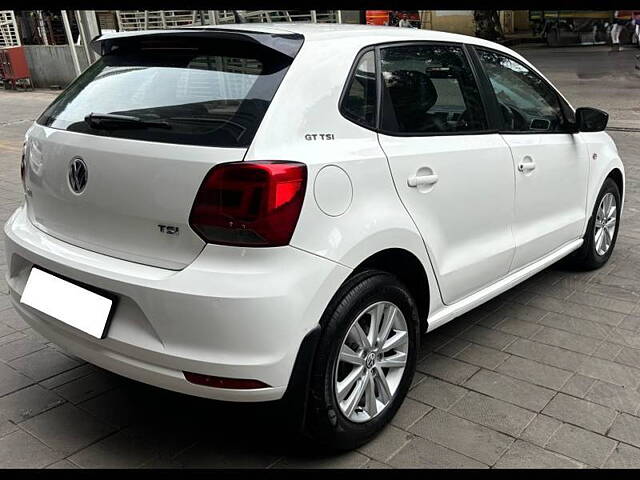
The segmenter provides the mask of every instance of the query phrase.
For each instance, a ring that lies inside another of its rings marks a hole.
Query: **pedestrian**
[[[628,11],[615,11],[614,14],[613,25],[611,31],[612,51],[621,51],[620,42],[620,35],[624,29],[626,25],[633,22],[633,15]]]
[[[411,22],[409,21],[407,13],[403,13],[401,18],[399,22],[398,23],[398,27],[411,28],[412,28]]]
[[[635,31],[636,41],[639,49],[640,47],[640,12],[635,12],[634,17]]]

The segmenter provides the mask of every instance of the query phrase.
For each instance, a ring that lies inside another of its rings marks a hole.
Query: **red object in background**
[[[390,10],[366,10],[366,25],[389,25],[389,18]]]
[[[30,80],[30,74],[23,46],[16,47],[0,48],[0,75],[5,82],[11,82],[14,88],[15,88],[17,80],[28,79]]]

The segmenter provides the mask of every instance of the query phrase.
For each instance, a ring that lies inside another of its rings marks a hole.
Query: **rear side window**
[[[384,48],[381,51],[381,66],[383,82],[383,105],[382,130],[389,132],[409,134],[430,134],[480,131],[486,129],[486,120],[479,93],[473,74],[461,47],[444,45],[413,45]]]
[[[506,56],[495,52],[484,50],[478,50],[478,54],[485,72],[490,81],[499,105],[501,117],[501,131],[528,132],[564,132],[568,126],[565,120],[564,111],[557,94],[544,80],[522,64]]]
[[[341,111],[345,117],[354,122],[369,128],[374,128],[376,124],[376,106],[377,102],[376,87],[376,79],[375,56],[374,51],[370,51],[361,56],[348,86],[345,97],[343,99]]]
[[[38,123],[54,128],[96,135],[179,144],[228,147],[245,147],[250,144],[263,117],[292,60],[287,56],[261,45],[237,40],[217,40],[190,44],[188,48],[160,48],[128,47],[102,57],[76,80],[38,119]],[[122,115],[142,120],[138,122],[103,122],[97,127],[95,123],[84,121],[90,113]]]

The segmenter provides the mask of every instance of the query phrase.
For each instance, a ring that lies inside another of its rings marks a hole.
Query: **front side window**
[[[351,79],[342,103],[342,111],[343,115],[354,122],[370,128],[374,128],[376,123],[376,79],[375,56],[373,51],[369,51],[361,57]]]
[[[541,78],[525,66],[509,57],[492,51],[478,50],[480,60],[496,96],[499,106],[501,118],[501,130],[519,132],[559,132],[566,131],[567,126],[560,101],[555,91]]]
[[[461,47],[445,45],[411,45],[383,48],[381,52],[381,68],[383,83],[383,103],[382,130],[389,132],[420,135],[429,134],[483,131],[486,127],[486,120],[475,79]]]

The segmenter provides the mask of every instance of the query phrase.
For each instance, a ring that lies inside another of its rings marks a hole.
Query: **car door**
[[[511,269],[516,270],[541,258],[567,243],[580,237],[585,223],[587,186],[589,165],[587,149],[579,134],[571,133],[572,127],[567,117],[573,114],[570,108],[544,79],[525,64],[510,56],[489,49],[476,49],[479,60],[492,88],[497,106],[498,119],[502,136],[510,147],[516,172],[515,191],[515,218],[513,229],[516,245],[516,251]]]
[[[515,244],[511,229],[513,220],[514,174],[512,161],[508,146],[498,133],[489,131],[480,92],[465,49],[461,44],[424,43],[383,46],[378,51],[381,80],[380,144],[386,155],[398,194],[423,237],[435,269],[444,303],[450,304],[494,282],[507,274],[514,252]]]

